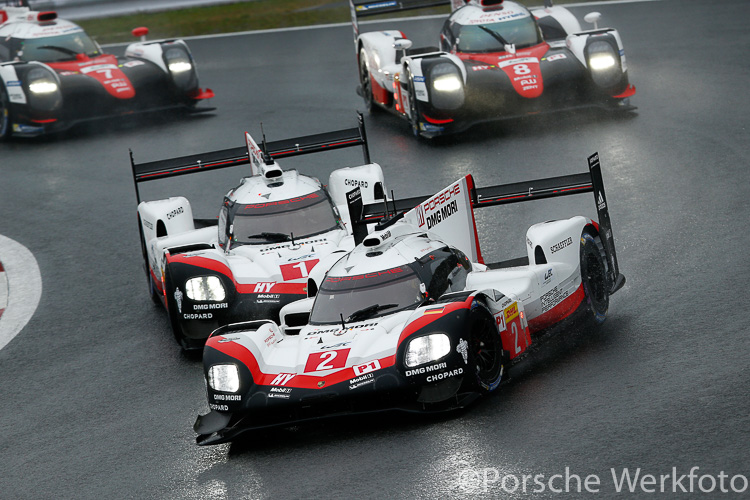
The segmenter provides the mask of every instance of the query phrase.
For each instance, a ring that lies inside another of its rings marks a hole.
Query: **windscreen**
[[[234,207],[231,221],[233,233],[232,244],[265,244],[271,242],[291,241],[292,237],[298,239],[330,231],[339,227],[332,205],[324,192],[319,191],[291,199],[255,204],[239,204]]]
[[[538,28],[532,17],[528,16],[521,19],[478,25],[460,25],[457,36],[457,51],[462,52],[494,52],[505,51],[504,44],[512,44],[519,48],[535,45],[542,41]]]
[[[85,54],[91,57],[100,55],[99,49],[83,30],[78,32],[55,36],[20,40],[17,56],[24,61],[56,62],[57,61],[74,60],[77,54]]]
[[[389,314],[421,304],[425,298],[421,290],[421,281],[415,272],[408,266],[401,266],[381,271],[351,276],[327,276],[319,288],[311,313],[310,324],[325,324],[340,323],[343,315],[344,322],[354,322]]]

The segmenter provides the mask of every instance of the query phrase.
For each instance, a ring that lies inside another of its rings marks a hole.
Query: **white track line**
[[[4,308],[0,321],[0,349],[4,348],[24,327],[32,317],[38,306],[41,297],[42,287],[41,275],[36,260],[30,251],[24,246],[0,234],[0,260],[2,264],[4,279],[0,279],[0,309]]]

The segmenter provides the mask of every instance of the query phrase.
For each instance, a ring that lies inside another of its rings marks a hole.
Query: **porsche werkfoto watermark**
[[[748,491],[749,483],[747,475],[728,473],[724,471],[714,472],[701,471],[699,465],[686,469],[675,467],[657,471],[648,471],[641,468],[612,468],[604,474],[582,474],[571,471],[569,467],[558,473],[549,474],[533,473],[506,473],[495,467],[473,468],[468,462],[460,461],[458,473],[458,487],[464,491],[477,491],[501,493],[550,493],[571,494],[589,493],[593,494],[610,492],[639,494],[648,493],[713,493],[742,494]]]

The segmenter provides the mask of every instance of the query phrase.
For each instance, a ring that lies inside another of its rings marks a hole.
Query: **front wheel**
[[[7,140],[12,134],[12,118],[10,110],[10,102],[6,91],[3,85],[0,82],[0,141]]]
[[[366,110],[371,113],[376,109],[373,96],[371,78],[368,67],[367,60],[367,55],[365,49],[361,48],[359,55],[359,73],[362,95],[365,105]]]
[[[409,111],[408,118],[412,133],[415,137],[419,137],[419,111],[416,96],[413,78],[410,71],[406,69],[405,74],[408,86],[408,102],[406,103]]]
[[[494,390],[502,380],[507,362],[507,353],[503,350],[501,336],[497,329],[495,321],[489,310],[482,303],[478,303],[470,312],[469,322],[468,358],[467,377],[470,381],[473,374],[473,383],[480,392],[489,392]]]
[[[607,316],[609,301],[608,283],[605,263],[596,240],[599,239],[588,232],[584,232],[581,237],[580,254],[581,278],[585,296],[587,315],[597,324],[603,323]]]

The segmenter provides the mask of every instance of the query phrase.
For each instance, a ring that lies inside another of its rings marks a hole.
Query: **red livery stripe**
[[[469,297],[465,302],[456,302],[445,304],[441,314],[429,313],[423,313],[421,317],[413,321],[406,326],[399,336],[398,345],[400,346],[403,341],[414,333],[440,318],[460,309],[468,309],[475,298]]]
[[[268,374],[261,371],[253,354],[245,347],[233,341],[219,343],[223,336],[208,338],[207,345],[243,363],[250,371],[254,382],[258,385],[270,386],[279,375],[275,373]],[[313,389],[325,389],[335,384],[357,377],[352,367],[349,367],[325,376],[319,376],[288,373],[294,376],[287,382],[283,384],[283,387]],[[381,369],[395,365],[395,355],[378,359]]]
[[[216,260],[198,256],[192,256],[188,257],[182,254],[177,254],[168,258],[169,263],[184,263],[219,273],[224,275],[232,281],[238,293],[248,294],[253,293],[301,294],[306,294],[306,282],[295,282],[291,283],[277,282],[270,288],[258,289],[260,283],[273,283],[269,281],[265,282],[251,283],[247,284],[239,283],[235,280],[231,271],[225,264]]]
[[[576,291],[563,300],[553,308],[537,317],[529,320],[528,324],[531,331],[535,332],[551,326],[561,321],[572,314],[579,306],[585,297],[582,283]]]

